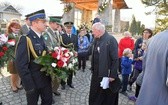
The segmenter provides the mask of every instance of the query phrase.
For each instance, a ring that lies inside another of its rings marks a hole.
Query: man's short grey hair
[[[100,22],[96,22],[98,23],[94,23],[92,27],[93,28],[97,30],[105,31],[105,25]]]
[[[131,34],[129,31],[125,31],[124,34],[124,36],[129,36],[130,38]]]

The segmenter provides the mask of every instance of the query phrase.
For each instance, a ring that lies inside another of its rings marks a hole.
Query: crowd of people
[[[8,40],[15,39],[15,44],[11,48],[14,53],[11,53],[7,63],[7,69],[11,75],[10,78],[11,88],[13,92],[17,93],[20,89],[24,89],[26,92],[27,105],[37,105],[40,96],[41,98],[41,105],[50,105],[54,103],[53,95],[61,96],[61,94],[58,90],[60,84],[62,90],[66,90],[66,83],[71,89],[75,88],[75,84],[73,84],[73,77],[74,73],[72,72],[69,73],[66,81],[57,77],[52,78],[44,74],[46,73],[39,70],[43,67],[42,66],[34,62],[35,58],[42,55],[46,52],[50,53],[49,52],[55,48],[53,47],[61,46],[67,48],[73,48],[78,54],[78,70],[85,72],[86,66],[86,62],[91,54],[91,67],[90,69],[92,74],[90,86],[89,99],[89,105],[118,105],[119,93],[123,94],[133,101],[138,105],[168,105],[168,88],[167,51],[167,31],[162,32],[157,35],[153,37],[153,33],[151,29],[144,29],[142,33],[142,37],[135,40],[129,31],[124,32],[123,37],[119,42],[111,35],[106,31],[105,26],[101,21],[101,20],[98,16],[94,19],[91,30],[93,31],[90,34],[85,26],[81,26],[78,30],[78,33],[75,29],[73,21],[67,21],[61,24],[61,19],[54,16],[49,17],[49,21],[47,25],[45,10],[40,10],[33,13],[26,15],[25,23],[22,27],[20,23],[17,19],[13,19],[7,26],[7,30],[4,36],[8,37]],[[135,95],[130,96],[126,93],[131,90],[134,83],[136,84]],[[31,41],[32,46],[28,46],[28,41]],[[121,75],[121,78],[118,76]]]

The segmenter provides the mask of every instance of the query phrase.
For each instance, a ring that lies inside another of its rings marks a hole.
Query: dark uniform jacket
[[[19,40],[16,52],[16,57],[15,61],[16,67],[18,71],[19,75],[20,76],[24,87],[26,91],[30,91],[29,90],[42,88],[48,85],[50,85],[51,81],[51,79],[50,77],[45,75],[45,73],[40,71],[40,70],[42,67],[42,66],[33,62],[34,60],[34,58],[31,52],[32,51],[28,52],[27,47],[27,43],[26,38],[25,36],[21,36],[20,40]],[[37,55],[40,56],[42,55],[43,50],[46,50],[46,48],[45,44],[43,40],[43,38],[39,38],[33,30],[30,30],[27,36],[28,37],[31,39],[34,49]],[[29,55],[30,52],[30,57]]]
[[[74,50],[77,51],[78,47],[77,49],[78,43],[78,39],[77,35],[73,35],[72,33],[70,38],[67,34],[62,34],[62,38],[63,44],[61,42],[61,46],[66,47],[64,48],[69,48],[66,46],[65,45],[71,44],[69,43],[73,43]]]
[[[107,33],[106,31],[103,36],[99,39],[95,39],[95,40],[93,44],[93,50],[97,41],[97,46],[99,50],[98,52],[99,52],[98,74],[99,77],[108,77],[108,76],[113,78],[117,78],[118,77],[117,73],[118,65],[118,44],[115,38]],[[92,70],[94,74],[94,69],[93,58],[92,60]],[[93,54],[93,51],[92,52]]]

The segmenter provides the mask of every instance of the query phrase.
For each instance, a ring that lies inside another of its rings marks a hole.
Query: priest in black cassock
[[[118,44],[116,40],[113,36],[108,34],[105,30],[105,26],[101,23],[99,22],[92,25],[92,32],[93,34],[95,39],[93,43],[92,54],[92,75],[90,88],[89,101],[89,105],[118,105],[118,96],[119,92],[112,92],[109,88],[109,84],[110,82],[114,82],[116,78],[118,78],[117,70],[118,66]],[[107,85],[103,85],[101,84],[102,80],[107,83]]]

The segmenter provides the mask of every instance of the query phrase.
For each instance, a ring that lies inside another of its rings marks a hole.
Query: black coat
[[[118,67],[118,44],[115,38],[111,35],[109,35],[106,31],[103,36],[99,39],[95,39],[94,43],[93,44],[93,48],[91,49],[94,49],[96,41],[97,41],[97,43],[99,47],[99,58],[98,65],[99,63],[98,70],[98,76],[101,77],[109,77],[107,76],[114,78],[118,77],[117,71]],[[92,70],[94,74],[94,69],[93,58],[92,60]],[[92,50],[92,52],[92,57],[94,54]]]
[[[115,38],[107,33],[106,31],[103,36],[100,37],[100,39],[95,39],[93,43],[92,58],[92,75],[90,88],[89,101],[89,105],[118,105],[118,92],[117,90],[114,94],[110,89],[102,89],[100,86],[100,82],[102,81],[103,77],[108,77],[117,78],[118,76],[117,72],[118,66],[118,44]],[[116,87],[118,85],[117,83]]]
[[[143,40],[143,38],[138,38],[135,43],[134,52],[134,58],[137,58],[138,57],[137,53],[136,53],[139,48],[141,48]]]
[[[28,53],[27,46],[27,41],[25,36],[21,36],[20,40],[18,41],[18,45],[16,51],[16,55],[15,64],[18,71],[19,75],[20,76],[24,87],[26,91],[30,91],[29,90],[42,88],[48,85],[50,85],[51,81],[51,79],[50,77],[45,75],[45,73],[40,71],[40,70],[42,67],[42,66],[33,62],[34,61],[34,57],[32,55],[30,50],[30,54]],[[46,49],[46,48],[45,44],[43,40],[43,38],[39,38],[34,31],[30,30],[27,36],[31,39],[33,46],[35,51],[38,56],[42,56],[41,55],[44,49],[45,51]]]

